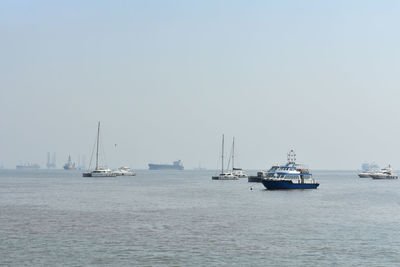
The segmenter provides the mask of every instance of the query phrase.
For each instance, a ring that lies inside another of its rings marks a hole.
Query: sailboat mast
[[[234,152],[235,138],[233,137],[232,152],[232,170],[234,170]]]
[[[99,147],[99,141],[100,125],[100,120],[98,123],[97,141],[96,150],[96,168],[94,169],[98,170],[98,163]]]
[[[224,173],[224,135],[223,133],[222,140],[222,157],[221,155],[222,161],[222,169],[221,173]]]

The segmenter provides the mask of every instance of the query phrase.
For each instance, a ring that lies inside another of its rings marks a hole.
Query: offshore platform
[[[47,162],[46,167],[49,169],[56,168],[56,153],[54,152],[52,156],[52,158],[50,158],[50,152],[47,152]]]

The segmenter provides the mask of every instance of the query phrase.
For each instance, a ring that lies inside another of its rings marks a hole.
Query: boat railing
[[[298,169],[296,170],[300,172],[300,174],[311,174],[311,171],[307,169]]]

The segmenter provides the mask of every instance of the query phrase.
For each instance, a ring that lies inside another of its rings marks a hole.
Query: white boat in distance
[[[128,167],[121,167],[117,170],[112,172],[117,176],[136,176],[136,173],[132,172],[130,168]]]
[[[245,173],[244,172],[241,168],[233,168],[232,173],[234,175],[238,177],[239,178],[248,178],[248,175]]]
[[[224,172],[224,135],[222,135],[222,155],[221,153],[222,164],[221,173],[218,175],[212,176],[212,180],[237,180],[239,179],[238,176],[234,175],[234,173],[232,172]]]
[[[368,171],[364,171],[358,174],[359,177],[362,178],[372,178],[372,176],[370,175],[372,175],[378,171],[379,170],[366,170]]]
[[[387,166],[389,167],[384,168],[379,171],[376,172],[370,175],[374,179],[398,179],[398,178],[397,174],[394,173],[390,165]]]
[[[98,122],[98,126],[96,142],[96,163],[95,170],[94,170],[90,172],[82,173],[83,177],[115,177],[118,176],[114,173],[108,168],[99,166],[98,162],[99,160],[99,149],[100,129],[100,122]]]
[[[379,167],[376,163],[372,162],[373,163],[363,163],[362,166],[362,172],[357,175],[361,178],[372,178],[372,176],[371,175],[379,171],[380,168]]]

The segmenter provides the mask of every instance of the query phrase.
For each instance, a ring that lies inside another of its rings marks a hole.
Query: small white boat
[[[372,176],[370,176],[377,172],[377,170],[366,170],[368,171],[364,171],[358,174],[359,177],[362,178],[372,178]]]
[[[248,178],[248,175],[244,173],[244,171],[240,168],[233,168],[232,173],[234,175],[238,177],[239,178]]]
[[[387,166],[389,167],[384,168],[379,171],[376,172],[370,175],[374,179],[398,179],[398,178],[397,174],[394,173],[390,165]]]
[[[362,166],[362,172],[357,175],[361,178],[372,178],[372,176],[371,175],[379,171],[380,168],[379,167],[376,163],[372,162],[373,163],[363,163]]]
[[[116,176],[136,176],[136,173],[132,172],[130,168],[128,167],[120,167],[119,169],[113,172]]]

